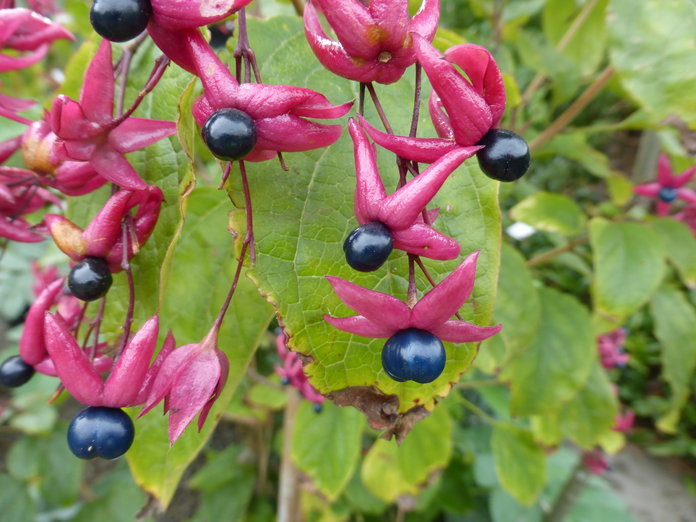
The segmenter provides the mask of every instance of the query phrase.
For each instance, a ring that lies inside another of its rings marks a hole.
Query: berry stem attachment
[[[409,281],[408,288],[407,303],[410,308],[414,307],[418,299],[417,293],[417,289],[415,275],[415,258],[417,257],[412,254],[408,254],[409,274]]]
[[[93,361],[96,356],[96,354],[99,342],[100,327],[102,322],[105,310],[106,300],[105,296],[101,301],[98,313],[94,323],[94,333],[92,347],[91,345],[89,356],[90,361]],[[84,342],[87,342],[89,335],[88,335]]]
[[[233,55],[236,63],[236,79],[241,84],[242,60],[244,63],[244,83],[250,83],[252,69],[256,83],[262,83],[261,77],[255,55],[249,43],[246,19],[246,8],[242,8],[238,13],[238,41]]]
[[[164,55],[162,55],[155,60],[155,64],[151,73],[145,85],[138,95],[129,109],[117,118],[110,124],[112,128],[116,127],[122,123],[126,119],[130,117],[137,109],[147,94],[148,94],[154,89],[161,79],[165,72],[170,62],[169,58]]]
[[[362,116],[364,116],[365,97],[366,83],[362,82],[360,83],[359,94],[359,99],[358,114]]]
[[[430,284],[434,288],[437,284],[429,273],[419,256],[414,256],[414,261],[419,267]],[[458,311],[455,314],[458,320],[463,320]]]
[[[388,134],[393,134],[392,128],[388,120],[372,83],[371,82],[362,84],[366,86],[366,87],[370,95],[376,110],[385,129]]]
[[[118,358],[128,342],[134,315],[135,295],[135,289],[131,267],[129,261],[129,257],[131,242],[129,239],[131,224],[131,216],[127,215],[122,225],[123,255],[121,265],[126,276],[129,294],[129,298],[126,316],[123,327],[124,331],[123,337],[118,350],[114,358],[114,362]]]
[[[415,64],[415,78],[414,99],[413,112],[409,136],[412,137],[416,137],[419,117],[422,89],[422,66],[418,63]]]
[[[124,113],[124,108],[126,89],[127,81],[131,64],[133,53],[129,48],[126,48],[123,53],[119,69],[120,78],[119,89],[119,94],[116,107],[116,113],[119,117]]]

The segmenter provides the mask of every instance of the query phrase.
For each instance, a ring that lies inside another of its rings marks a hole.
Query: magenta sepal
[[[460,249],[456,241],[440,233],[423,221],[422,212],[452,172],[465,160],[475,153],[480,147],[459,147],[443,156],[421,173],[392,194],[387,196],[377,166],[375,147],[370,143],[363,129],[352,119],[349,123],[349,131],[354,142],[354,155],[356,171],[356,184],[354,206],[356,218],[361,225],[373,221],[381,222],[390,229],[394,243],[394,247],[416,255],[422,255],[433,259],[446,260],[455,258],[459,255]]]
[[[185,345],[170,351],[162,363],[152,385],[148,398],[139,414],[139,417],[147,413],[160,402],[164,400],[164,413],[169,412],[169,442],[173,445],[197,414],[199,415],[198,424],[199,432],[202,427],[213,404],[220,394],[228,377],[229,365],[226,355],[217,348],[217,338],[219,325],[215,325],[200,343]]]
[[[324,314],[324,319],[338,329],[364,337],[379,338],[387,338],[404,329],[415,328],[431,332],[443,341],[458,343],[482,341],[498,333],[503,325],[488,327],[477,326],[462,320],[449,320],[470,296],[474,286],[476,265],[478,251],[466,257],[457,268],[425,295],[411,308],[401,301],[387,294],[363,288],[342,278],[327,276],[336,293],[347,306],[360,314],[340,319]]]
[[[114,118],[114,72],[111,46],[108,41],[103,40],[85,75],[78,103],[63,94],[54,99],[49,119],[51,132],[59,138],[54,145],[59,150],[54,153],[52,161],[57,167],[60,161],[87,162],[99,176],[129,190],[145,190],[147,186],[123,155],[147,146],[176,133],[176,122],[136,118]]]
[[[13,56],[0,53],[0,72],[19,69],[33,65],[42,59],[46,54],[51,43],[57,39],[63,39],[74,40],[73,35],[60,25],[28,9],[22,8],[12,8],[10,9],[0,9],[0,49],[8,49],[30,53],[22,56]]]
[[[46,312],[44,324],[47,349],[57,373],[66,389],[80,402],[86,405],[118,408],[138,405],[137,399],[144,384],[156,344],[159,325],[157,316],[150,318],[126,344],[118,359],[114,365],[108,378],[103,382],[94,363],[79,346],[60,317]]]
[[[282,366],[275,365],[275,371],[280,377],[288,380],[288,384],[297,389],[305,399],[320,405],[327,399],[317,391],[310,383],[304,371],[302,363],[297,354],[289,349],[286,343],[286,337],[283,331],[276,338],[276,347],[278,355],[282,361]]]
[[[342,130],[340,125],[326,125],[303,119],[307,117],[318,119],[335,119],[344,115],[351,109],[352,101],[335,107],[321,94],[309,89],[285,85],[239,84],[229,70],[220,60],[198,31],[188,31],[186,34],[191,56],[204,87],[204,96],[195,101],[192,114],[200,126],[216,111],[225,108],[235,108],[248,114],[255,122],[257,137],[256,146],[244,160],[261,161],[274,157],[277,152],[293,152],[310,150],[330,145],[338,139]]]
[[[334,74],[359,82],[376,82],[387,84],[397,81],[416,60],[411,36],[417,34],[429,41],[433,39],[438,23],[440,11],[439,0],[424,0],[419,11],[413,18],[409,20],[408,3],[402,0],[372,0],[367,7],[357,0],[314,0],[306,4],[304,13],[305,33],[310,46],[321,63]],[[322,27],[315,4],[323,13],[336,35],[338,42],[329,38]]]
[[[47,351],[44,333],[44,317],[47,311],[51,308],[62,291],[64,279],[58,279],[45,288],[30,307],[25,320],[24,327],[19,343],[19,353],[22,359],[29,365],[36,365],[47,357]]]
[[[32,124],[31,120],[25,118],[16,114],[16,113],[24,111],[30,108],[36,104],[36,101],[31,100],[16,98],[0,94],[0,116],[23,124]]]
[[[155,26],[161,28],[172,30],[188,29],[202,27],[223,20],[250,3],[252,0],[218,0],[214,1],[206,0],[150,0],[152,15],[150,27]]]
[[[452,47],[443,55],[426,40],[414,34],[413,39],[415,52],[433,87],[429,101],[430,114],[439,138],[420,138],[390,135],[382,132],[361,120],[372,139],[381,146],[407,159],[419,162],[431,163],[455,148],[475,146],[489,130],[497,127],[504,112],[506,99],[502,75],[490,52],[480,46],[472,44],[463,44]],[[467,75],[462,75],[459,69]]]
[[[646,197],[657,198],[656,209],[658,216],[665,217],[668,213],[672,201],[662,201],[659,197],[660,191],[664,188],[668,188],[675,189],[676,193],[675,198],[680,199],[690,204],[696,204],[696,192],[690,189],[684,187],[696,174],[696,166],[690,167],[676,176],[670,164],[669,157],[663,153],[659,157],[658,164],[657,181],[633,187],[635,193]]]

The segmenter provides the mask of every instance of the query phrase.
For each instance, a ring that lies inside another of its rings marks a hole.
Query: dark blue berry
[[[256,127],[253,119],[246,113],[237,109],[225,108],[217,111],[208,118],[202,129],[202,138],[211,152],[218,158],[226,161],[239,160],[245,157],[255,146],[257,139]]]
[[[677,196],[677,189],[672,187],[664,187],[660,189],[658,196],[660,200],[666,203],[669,203],[675,200]]]
[[[94,0],[90,12],[90,21],[94,30],[105,39],[115,42],[123,42],[134,38],[144,31],[148,24],[152,11],[150,0]]]
[[[283,376],[280,381],[281,383],[281,385],[286,386],[290,383],[290,380],[287,376]]]
[[[70,272],[68,278],[68,286],[73,296],[84,301],[93,301],[105,295],[108,291],[112,284],[112,276],[105,258],[88,257],[73,267]]]
[[[427,383],[431,382],[441,375],[445,365],[446,355],[443,344],[436,336],[429,332],[414,328],[409,328],[398,332],[388,339],[382,350],[382,364],[385,371],[395,381],[402,382],[410,380],[420,383]]]
[[[354,269],[363,272],[369,272],[374,271],[381,267],[387,259],[393,248],[393,241],[390,229],[380,222],[369,222],[354,229],[346,239],[343,245],[347,263]]]
[[[318,414],[322,412],[323,408],[323,405],[320,403],[315,403],[314,402],[313,407],[314,412]]]
[[[485,147],[476,153],[480,168],[490,178],[504,182],[509,182],[517,180],[527,172],[530,164],[530,153],[528,145],[524,139],[512,131],[501,129],[492,129],[477,143]]]
[[[80,412],[72,421],[68,429],[67,438],[70,449],[75,456],[84,459],[92,459],[98,457],[105,459],[114,459],[124,454],[130,447],[134,439],[134,424],[128,415],[120,409],[116,408],[100,407],[91,406]]]
[[[20,356],[12,356],[5,360],[0,366],[0,384],[1,384],[7,387],[18,387],[23,385],[31,379],[35,372],[34,368],[22,360]]]

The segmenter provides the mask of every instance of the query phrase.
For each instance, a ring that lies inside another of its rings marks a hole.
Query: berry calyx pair
[[[114,459],[124,454],[130,447],[134,439],[134,425],[129,416],[119,408],[99,407],[91,406],[80,412],[72,421],[68,429],[67,438],[69,447],[73,454],[79,458],[86,459],[92,459],[98,457],[105,459]]]
[[[666,203],[670,203],[676,199],[678,190],[677,188],[669,187],[664,187],[660,189],[658,194],[659,200]]]
[[[256,126],[253,119],[243,111],[231,108],[224,108],[216,111],[208,118],[202,128],[202,138],[209,149],[217,158],[227,161],[240,160],[250,153],[256,144],[257,140]]]
[[[11,388],[22,386],[31,379],[35,372],[34,368],[28,364],[19,356],[12,356],[5,360],[0,366],[0,384]]]
[[[478,144],[485,147],[476,153],[480,168],[489,177],[498,181],[507,182],[515,181],[523,176],[528,170],[530,163],[530,155],[529,146],[523,138],[510,130],[500,129],[493,129],[484,135]]]
[[[420,329],[410,328],[397,332],[388,339],[382,350],[382,366],[389,377],[398,382],[404,382],[410,380],[423,384],[431,382],[441,375],[445,365],[446,357],[444,346],[440,339],[431,333]]]
[[[382,223],[374,221],[366,223],[358,227],[351,232],[344,242],[343,247],[347,263],[354,269],[363,272],[369,272],[374,271],[381,267],[388,257],[393,248],[393,239],[389,228]]]
[[[152,12],[152,8],[149,0],[94,0],[90,12],[90,21],[94,30],[105,39],[115,42],[122,42],[133,39],[145,30],[149,22]]]
[[[92,257],[88,257],[73,267],[70,272],[68,278],[68,286],[73,295],[79,299],[85,301],[93,301],[102,297],[107,293],[112,284],[113,279],[106,260],[102,258]]]

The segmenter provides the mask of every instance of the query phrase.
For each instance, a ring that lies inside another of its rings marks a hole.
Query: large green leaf
[[[658,427],[662,430],[668,432],[675,432],[680,413],[688,398],[694,371],[696,367],[696,313],[693,306],[680,291],[669,287],[662,287],[653,297],[650,304],[650,308],[655,324],[655,334],[660,342],[663,378],[669,383],[672,390],[672,394],[669,411],[658,421]]]
[[[309,401],[302,401],[296,415],[292,440],[292,457],[298,468],[311,477],[316,488],[331,500],[335,500],[346,486],[354,472],[360,456],[361,443],[364,419],[360,412],[352,408],[340,408],[328,402],[324,404],[321,412],[317,414]]]
[[[322,320],[325,313],[344,317],[352,313],[334,294],[324,275],[341,276],[363,286],[376,289],[406,299],[408,269],[406,256],[395,252],[384,267],[372,274],[362,274],[351,270],[345,262],[342,247],[343,240],[357,224],[353,215],[354,165],[351,139],[345,134],[335,145],[327,149],[284,155],[290,171],[284,173],[274,161],[248,165],[254,210],[257,261],[250,273],[260,290],[275,306],[289,335],[292,348],[312,358],[306,369],[312,383],[322,393],[340,393],[347,402],[357,403],[366,397],[357,397],[366,387],[399,397],[398,412],[421,406],[432,409],[435,397],[447,395],[451,385],[470,364],[475,352],[474,345],[447,345],[448,360],[443,375],[432,384],[398,383],[388,378],[382,369],[380,355],[384,340],[370,340],[338,331]],[[434,203],[441,209],[436,227],[459,240],[463,255],[481,248],[476,289],[462,311],[463,318],[484,325],[489,324],[495,295],[500,243],[500,219],[497,204],[497,184],[481,174],[477,167],[470,162],[450,176]],[[265,81],[310,86],[328,95],[332,102],[342,102],[354,96],[349,83],[331,75],[316,62],[305,42],[301,21],[293,18],[277,18],[253,24],[252,44],[261,62],[261,72]],[[408,75],[402,82],[379,89],[380,98],[396,132],[407,132],[411,114],[403,102],[412,96],[412,82]],[[380,150],[380,166],[388,191],[396,186],[398,177],[393,155]],[[448,262],[426,262],[434,280],[440,280],[460,262],[462,258]],[[429,288],[427,281],[419,275],[418,287],[422,292]],[[241,227],[244,218],[241,212],[234,215],[235,223]],[[235,193],[239,194],[237,175],[233,172]],[[367,117],[377,121],[369,109]]]
[[[696,61],[696,34],[694,30],[694,4],[690,1],[668,0],[610,0],[608,22],[610,34],[610,58],[624,86],[640,105],[658,122],[671,115],[676,115],[693,127],[696,123],[696,71],[693,66]]]
[[[658,218],[650,224],[662,238],[666,248],[666,254],[669,261],[677,270],[681,278],[685,285],[692,289],[696,288],[696,239],[690,229],[683,223],[670,218]]]
[[[578,235],[584,230],[586,219],[584,214],[578,205],[568,196],[541,191],[524,199],[511,209],[511,215],[515,220],[524,222],[540,230],[568,235]]]
[[[578,392],[586,381],[596,357],[595,344],[589,313],[577,300],[570,296],[544,287],[539,293],[541,304],[541,320],[535,336],[528,349],[511,361],[501,374],[501,378],[511,382],[511,395],[510,410],[515,415],[525,415],[555,412]]]
[[[417,495],[433,473],[446,467],[450,459],[452,451],[452,421],[446,408],[441,407],[434,410],[431,415],[414,426],[413,430],[399,447],[394,440],[388,441],[381,439],[376,440],[364,459],[361,474],[363,483],[374,495],[388,503],[392,503],[401,495]]]
[[[224,391],[215,404],[201,433],[197,433],[194,426],[190,426],[172,448],[167,440],[167,418],[159,415],[159,408],[136,422],[136,440],[127,457],[136,482],[166,506],[170,500],[185,469],[205,444],[246,370],[248,364],[266,329],[272,315],[271,307],[259,296],[254,287],[245,277],[241,278],[232,305],[222,326],[219,346],[229,358],[230,372]],[[195,191],[190,197],[186,224],[174,256],[170,281],[166,291],[160,317],[163,328],[172,328],[179,346],[200,341],[210,327],[224,299],[231,282],[234,265],[232,238],[227,228],[227,217],[231,204],[224,193],[210,188],[202,188]]]
[[[27,490],[22,483],[8,475],[4,475],[0,474],[0,511],[4,520],[21,521],[35,520],[36,510],[36,506],[29,494]]]
[[[584,21],[565,48],[560,52],[573,61],[583,75],[591,74],[596,70],[603,58],[607,42],[607,30],[604,18],[608,0],[598,0],[594,5]],[[578,2],[563,0],[549,0],[545,3],[542,21],[544,33],[553,45],[557,45],[564,36],[576,19],[582,8],[592,0],[586,0],[578,7]]]
[[[597,218],[590,223],[591,242],[595,267],[595,278],[593,282],[593,300],[597,311],[610,317],[619,319],[627,316],[647,302],[662,280],[665,271],[664,248],[660,236],[647,226],[634,223],[622,222],[613,223]]]
[[[561,409],[558,413],[558,423],[561,430],[568,438],[584,448],[589,449],[598,444],[599,440],[613,427],[618,410],[618,403],[610,380],[599,362],[595,362],[589,377],[582,389],[568,402]]]
[[[494,455],[496,472],[501,485],[520,503],[524,505],[532,505],[543,489],[546,479],[546,464],[543,450],[534,441],[530,431],[508,423],[498,422],[494,425],[491,441],[491,447]]]
[[[519,252],[505,243],[502,249],[499,285],[494,316],[496,321],[504,325],[500,334],[482,343],[480,351],[476,361],[478,367],[483,369],[489,373],[493,373],[495,367],[503,365],[506,360],[514,357],[529,346],[536,332],[540,319],[540,306],[538,292],[534,286],[530,271],[525,265],[525,261]],[[499,354],[496,348],[499,342],[504,342],[504,350]]]

